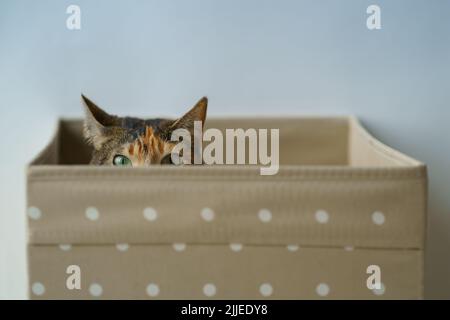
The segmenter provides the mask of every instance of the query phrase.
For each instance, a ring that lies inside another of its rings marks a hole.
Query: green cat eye
[[[131,166],[132,164],[131,160],[125,156],[121,155],[115,155],[113,159],[113,164],[116,166]]]

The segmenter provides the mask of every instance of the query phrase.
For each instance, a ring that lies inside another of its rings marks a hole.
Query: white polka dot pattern
[[[119,243],[115,245],[117,246],[116,247],[118,251],[124,252],[128,250],[129,249],[129,245],[126,243]]]
[[[208,283],[204,285],[203,290],[204,295],[208,297],[211,297],[216,295],[217,290],[215,285],[211,283]]]
[[[271,284],[267,283],[263,283],[260,287],[259,290],[261,295],[265,297],[267,297],[271,296],[273,292],[273,288]]]
[[[385,217],[384,213],[383,213],[379,211],[374,211],[372,215],[372,220],[374,224],[379,225],[383,225],[385,222]]]
[[[148,207],[143,210],[143,215],[146,220],[150,221],[154,221],[158,218],[158,214],[156,210],[155,209],[151,207]]]
[[[204,220],[208,222],[214,221],[215,215],[214,211],[210,208],[203,208],[201,212],[201,215]]]
[[[267,223],[271,221],[272,219],[272,214],[270,210],[266,209],[262,209],[258,212],[258,216],[261,222]]]
[[[174,250],[178,252],[181,252],[185,250],[186,248],[186,244],[184,243],[174,243],[173,246]]]
[[[158,285],[154,283],[150,283],[146,288],[146,292],[148,296],[153,297],[159,296],[160,290]]]
[[[316,288],[316,292],[319,296],[323,297],[328,296],[329,292],[330,292],[330,288],[329,288],[328,284],[324,283],[320,283]]]
[[[324,224],[328,222],[329,220],[329,213],[327,211],[323,210],[317,210],[315,214],[315,218],[318,223]]]
[[[72,248],[73,247],[69,244],[60,244],[59,246],[60,250],[65,251],[70,251]]]
[[[101,285],[97,283],[92,283],[89,287],[89,293],[94,297],[98,297],[102,295],[103,291],[103,289]]]
[[[327,224],[330,220],[330,215],[327,211],[320,209],[314,213],[315,221],[321,224]],[[318,284],[315,289],[315,293],[321,297],[325,297],[329,296],[331,290],[329,284],[323,282]],[[269,297],[273,295],[274,290],[272,285],[266,282],[259,285],[259,294],[263,297]],[[217,286],[213,283],[205,283],[202,290],[205,297],[213,297],[217,295]],[[86,208],[85,213],[86,218],[92,221],[97,221],[100,217],[100,213],[96,207],[92,206]],[[93,297],[99,297],[103,295],[103,287],[98,283],[91,283],[88,289],[89,294]],[[154,283],[149,283],[144,290],[149,297],[157,297],[160,293],[160,288],[158,284]],[[374,224],[380,226],[384,224],[386,220],[385,214],[380,211],[374,211],[371,215],[371,219]],[[46,288],[42,282],[34,282],[31,287],[32,295],[41,296],[45,294]],[[272,212],[268,209],[264,208],[259,210],[258,215],[259,220],[264,223],[269,223],[272,219]],[[215,219],[215,213],[213,209],[206,207],[201,210],[200,214],[203,220],[210,222]],[[148,207],[143,210],[143,215],[147,221],[154,221],[159,217],[157,212],[154,208]],[[36,220],[42,218],[42,213],[38,207],[28,207],[27,212],[30,219]],[[234,242],[228,245],[230,250],[234,252],[241,252],[244,247],[244,243]],[[297,244],[293,243],[280,246],[279,247],[290,252],[297,252],[301,247]],[[172,247],[174,251],[179,252],[185,251],[187,247],[186,243],[172,243]],[[125,252],[129,250],[130,246],[128,243],[117,243],[115,246],[118,251]],[[381,284],[381,288],[377,289],[372,289],[372,293],[377,296],[381,296],[385,294],[386,288],[384,284]],[[61,251],[67,252],[72,250],[72,244],[63,243],[58,245]],[[348,252],[354,251],[355,247],[350,244],[340,248]],[[291,259],[297,259],[294,254]],[[333,288],[337,293],[339,288]],[[282,291],[283,287],[278,289]]]
[[[33,294],[37,296],[42,296],[45,292],[45,287],[42,283],[38,282],[34,282],[36,283],[33,283],[31,289]]]
[[[98,220],[100,215],[98,209],[94,207],[88,207],[85,212],[86,217],[87,217],[89,220],[94,221]]]
[[[31,206],[27,210],[27,214],[30,219],[37,220],[41,218],[42,214],[41,210],[39,208]]]
[[[235,252],[238,252],[242,250],[243,249],[243,245],[240,243],[231,243],[230,245],[230,249]]]
[[[287,245],[287,250],[291,252],[294,252],[299,250],[299,246],[294,244],[290,244],[292,245]]]

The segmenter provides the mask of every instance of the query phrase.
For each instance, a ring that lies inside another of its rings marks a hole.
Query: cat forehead
[[[135,140],[150,134],[154,135],[163,140],[169,140],[169,137],[167,135],[167,130],[173,121],[168,119],[163,119],[159,118],[151,119],[144,120],[144,119],[128,117],[123,117],[125,118],[121,118],[121,122],[120,124],[121,128],[125,129],[129,137],[128,142],[132,142],[132,140]],[[152,129],[149,131],[147,130]]]
[[[125,150],[128,154],[136,159],[138,163],[142,163],[146,161],[150,161],[150,163],[156,163],[164,156],[171,151],[174,145],[172,142],[166,141],[162,139],[157,135],[155,133],[152,127],[147,126],[143,129],[140,128],[135,130],[137,137],[132,141],[125,145]]]
[[[138,140],[141,140],[149,143],[150,139],[163,141],[165,140],[160,134],[161,132],[156,128],[149,126],[144,126],[129,130],[128,132],[131,137],[132,138],[128,141],[132,143]]]
[[[147,128],[148,127],[138,127],[140,128],[132,129],[130,130],[130,134],[133,140],[135,140],[145,136]],[[153,133],[152,134],[153,136]]]

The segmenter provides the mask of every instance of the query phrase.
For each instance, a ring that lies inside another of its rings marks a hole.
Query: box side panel
[[[55,133],[51,140],[45,148],[31,161],[30,166],[47,165],[55,165],[59,164],[60,160],[60,149],[61,127],[61,122],[59,122],[55,131]]]
[[[333,178],[333,173],[300,178],[264,178],[252,175],[230,175],[212,176],[193,176],[174,175],[131,178],[125,175],[126,171],[116,172],[115,176],[93,176],[31,179],[28,184],[28,205],[39,209],[40,215],[38,219],[30,218],[30,242],[37,244],[55,244],[62,243],[83,244],[128,242],[133,243],[166,243],[179,242],[219,244],[234,242],[253,244],[280,244],[297,243],[301,245],[334,247],[348,245],[370,248],[423,248],[426,206],[426,187],[424,177],[391,177],[387,174],[376,177],[352,177],[351,172],[346,176]]]
[[[148,246],[123,244],[118,246],[74,246],[70,247],[46,246],[31,246],[29,251],[30,271],[30,298],[35,299],[236,299],[423,299],[422,267],[423,253],[419,250],[380,250],[340,248],[331,249],[288,246],[272,246],[184,245],[156,245]],[[374,265],[379,266],[381,286],[379,290],[367,288],[367,268]],[[81,289],[68,290],[67,279],[72,284],[77,273],[66,273],[67,268],[74,265],[79,267]]]
[[[355,167],[391,167],[406,166],[404,167],[421,166],[423,164],[391,148],[377,140],[376,138],[369,134],[356,118],[351,118],[349,126],[349,147],[348,151],[349,165]]]
[[[59,150],[59,160],[58,164],[74,165],[77,164],[89,164],[90,160],[91,160],[93,148],[87,143],[83,133],[83,121],[78,121],[62,120],[60,127],[59,136],[61,148]]]

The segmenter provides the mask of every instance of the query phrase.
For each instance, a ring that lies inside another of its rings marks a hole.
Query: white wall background
[[[0,174],[0,298],[26,298],[24,180],[25,164],[50,140],[58,116],[82,116],[79,97],[82,91],[113,113],[152,116],[160,115],[177,116],[204,94],[210,98],[209,115],[247,115],[356,114],[376,136],[388,144],[427,163],[430,175],[430,210],[428,247],[426,263],[426,291],[429,298],[450,298],[450,18],[450,0],[414,1],[350,0],[346,1],[318,0],[238,0],[80,1],[45,1],[1,0],[0,5]],[[370,32],[366,27],[366,7],[376,3],[382,8],[382,30]],[[71,4],[80,5],[82,12],[82,29],[76,32],[66,29],[66,7]]]

